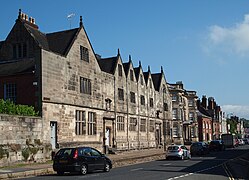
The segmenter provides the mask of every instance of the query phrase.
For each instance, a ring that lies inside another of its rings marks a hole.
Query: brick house
[[[34,106],[40,113],[43,120],[44,130],[43,141],[51,142],[53,149],[60,147],[84,145],[95,147],[103,151],[113,148],[120,150],[126,150],[144,148],[158,148],[171,142],[169,134],[172,118],[172,103],[165,76],[162,67],[160,73],[152,74],[149,67],[147,72],[144,72],[140,62],[138,67],[134,67],[130,57],[128,62],[124,63],[121,57],[119,50],[116,56],[103,58],[95,53],[85,29],[81,17],[78,28],[51,33],[44,33],[40,31],[33,18],[30,18],[20,11],[16,22],[5,41],[0,41],[0,98],[13,100],[16,104],[25,104]]]

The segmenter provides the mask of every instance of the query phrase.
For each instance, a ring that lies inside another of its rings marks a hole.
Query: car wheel
[[[104,169],[105,172],[109,172],[110,170],[110,164],[108,163],[106,163]]]
[[[87,174],[87,166],[84,164],[82,164],[80,169],[80,173],[83,175]]]
[[[62,171],[57,171],[57,175],[61,175],[60,176],[64,175],[64,172]]]

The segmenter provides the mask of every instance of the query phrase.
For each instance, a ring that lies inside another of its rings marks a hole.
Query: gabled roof
[[[24,26],[31,35],[41,48],[46,49],[44,50],[49,50],[49,47],[47,39],[46,34],[45,34],[41,32],[37,29],[25,22],[24,21]]]
[[[134,68],[134,69],[135,76],[138,82],[139,79],[140,67],[135,67],[137,68]]]
[[[143,72],[144,80],[145,78],[146,85],[148,85],[148,80],[150,71],[149,73],[149,71],[147,72]]]
[[[30,73],[34,71],[35,69],[35,61],[33,60],[24,60],[20,61],[12,61],[4,63],[0,63],[0,76],[2,76],[18,74]]]
[[[110,74],[114,74],[116,65],[117,64],[118,56],[116,56],[114,57],[104,58],[98,59],[98,62],[101,69],[103,71]]]
[[[157,73],[155,74],[151,74],[153,82],[155,89],[155,90],[159,91],[161,81],[162,77],[162,73]]]
[[[125,72],[126,78],[128,76],[130,64],[131,62],[130,61],[126,63],[123,63],[123,67]]]
[[[70,48],[71,43],[79,30],[79,28],[75,28],[75,29],[68,30],[57,32],[46,34],[46,35],[48,42],[49,48],[50,50],[59,54],[65,55],[68,50],[69,46]]]
[[[61,55],[66,55],[74,40],[81,27],[73,29],[67,30],[51,33],[46,33],[48,34],[43,33],[39,30],[37,25],[33,24],[28,21],[21,19],[17,19],[16,23],[22,23],[23,25],[34,39],[41,48]]]

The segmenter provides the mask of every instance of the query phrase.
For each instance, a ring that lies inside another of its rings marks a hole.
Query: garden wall
[[[44,131],[43,120],[41,117],[34,117],[18,116],[12,115],[0,114],[0,167],[9,165],[14,163],[23,162],[39,162],[51,159],[51,145],[48,141],[43,139],[45,131]]]

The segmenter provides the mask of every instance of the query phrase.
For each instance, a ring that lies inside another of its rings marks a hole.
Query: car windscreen
[[[65,148],[67,149],[63,149],[59,150],[57,154],[55,155],[58,156],[69,156],[73,155],[74,148]]]
[[[172,151],[173,150],[178,150],[179,147],[177,146],[170,146],[169,145],[168,150]]]

